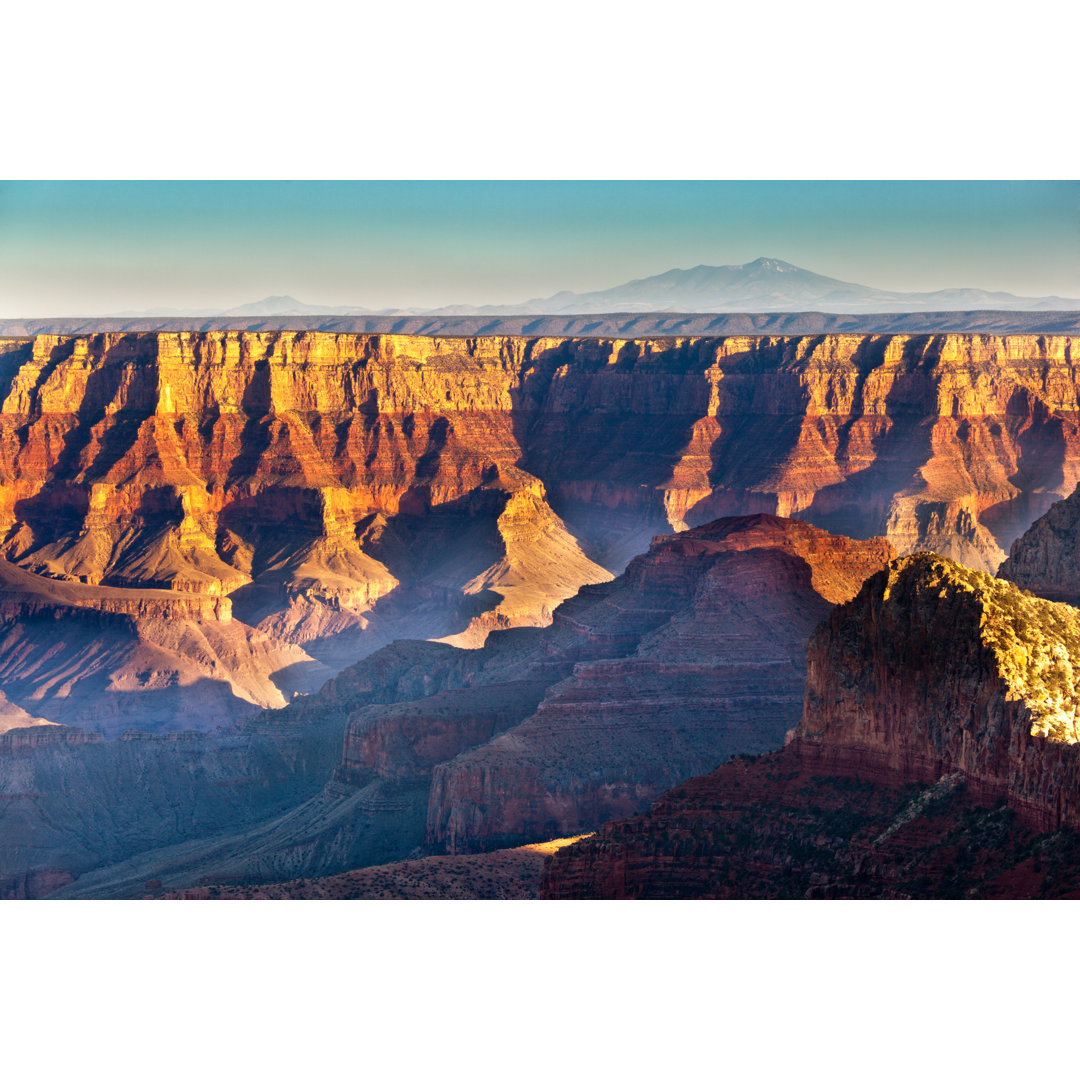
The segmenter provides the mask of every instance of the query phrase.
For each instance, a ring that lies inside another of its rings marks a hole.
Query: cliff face
[[[38,578],[120,590],[148,589],[228,604],[235,619],[336,669],[394,637],[437,637],[476,647],[493,628],[546,624],[558,603],[583,585],[608,579],[660,529],[683,529],[732,512],[792,515],[853,536],[887,535],[899,551],[929,548],[991,570],[1021,529],[1080,478],[1073,337],[845,335],[637,340],[482,337],[460,339],[338,333],[217,331],[203,333],[119,333],[0,341],[0,555]]]
[[[806,638],[835,601],[846,599],[893,554],[885,541],[834,538],[804,523],[753,515],[658,538],[616,581],[586,587],[556,610],[552,626],[495,631],[482,648],[466,651],[435,642],[399,642],[367,657],[280,714],[268,713],[242,730],[276,744],[278,725],[305,719],[344,731],[333,776],[319,793],[251,826],[240,812],[223,813],[212,836],[189,830],[181,847],[167,847],[175,828],[160,840],[129,833],[60,896],[140,895],[146,880],[160,881],[164,889],[183,889],[198,880],[251,883],[330,873],[407,857],[418,848],[454,854],[576,834],[614,816],[642,809],[665,789],[736,752],[777,747],[798,719],[805,681]],[[166,782],[158,784],[176,819],[188,821],[187,800],[199,800],[198,787]],[[50,818],[55,793],[41,787],[36,811]],[[101,844],[92,834],[81,841],[91,850]],[[54,857],[48,866],[66,868],[71,863]],[[99,788],[96,797],[107,805],[112,796]]]
[[[955,886],[962,894],[1038,895],[1046,881],[1034,869],[1047,832],[1080,829],[1080,662],[1080,611],[1023,594],[1016,587],[927,554],[897,561],[868,581],[854,600],[836,609],[810,638],[804,714],[789,746],[754,762],[732,763],[669,794],[644,817],[609,827],[554,861],[548,895],[803,895],[831,895],[942,895]],[[1025,884],[1005,879],[1030,857]],[[974,862],[962,853],[972,844],[986,847]],[[1045,850],[1077,846],[1059,836]],[[753,818],[753,805],[773,808]]]
[[[551,632],[566,626],[586,641],[570,673],[550,687],[534,714],[488,742],[435,767],[428,806],[427,843],[454,853],[583,832],[604,821],[643,808],[667,788],[733,753],[776,747],[799,715],[805,676],[803,654],[807,636],[834,601],[852,596],[864,578],[883,565],[891,553],[887,543],[832,537],[803,523],[759,516],[726,520],[654,541],[649,553],[634,560],[617,583],[586,593],[559,609]]]
[[[507,516],[506,531],[529,516],[523,495],[571,507],[635,508],[674,525],[709,520],[723,503],[742,510],[849,519],[860,536],[889,530],[905,547],[947,541],[985,565],[1001,560],[1000,540],[1013,538],[1046,500],[1075,487],[1077,395],[1072,337],[904,335],[618,340],[499,338],[444,339],[340,334],[219,332],[200,334],[114,334],[5,343],[0,471],[9,556],[31,567],[93,582],[148,583],[207,593],[227,593],[275,568],[291,583],[299,575],[296,554],[272,550],[286,521],[296,549],[318,566],[333,565],[355,585],[307,590],[358,605],[376,598],[394,585],[388,542],[357,546],[366,516],[464,511],[463,501],[488,492],[483,515]],[[145,535],[151,521],[162,535]]]
[[[1009,556],[999,569],[998,576],[1047,599],[1076,604],[1080,603],[1080,486],[1068,498],[1056,503],[1019,538],[1012,545]]]
[[[806,706],[797,734],[800,754],[825,760],[856,756],[911,778],[929,781],[957,771],[1001,796],[1037,824],[1049,828],[1080,826],[1080,611],[1022,594],[1016,586],[924,554],[904,560],[867,584],[857,601],[838,609],[809,642]]]

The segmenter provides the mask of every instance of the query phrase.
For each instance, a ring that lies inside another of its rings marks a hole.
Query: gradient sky
[[[784,259],[815,272],[879,288],[912,291],[965,286],[1032,295],[1080,296],[1080,182],[645,181],[497,182],[78,182],[0,182],[0,317],[95,315],[128,310],[223,309],[282,293],[312,304],[378,307],[510,303],[557,292],[601,289],[677,267],[742,263],[763,256]]]

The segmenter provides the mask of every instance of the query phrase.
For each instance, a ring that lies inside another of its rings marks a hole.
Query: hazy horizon
[[[678,268],[745,264],[763,256],[786,261],[822,275],[879,289],[912,292],[964,287],[1030,296],[1080,297],[1080,183],[1063,181],[620,181],[90,182],[0,182],[0,318],[94,316],[123,312],[225,311],[272,296],[290,296],[305,304],[386,309],[522,303],[561,291],[592,292]]]

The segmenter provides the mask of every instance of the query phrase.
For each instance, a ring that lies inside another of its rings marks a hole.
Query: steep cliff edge
[[[1012,544],[1009,556],[998,570],[998,576],[1047,599],[1065,602],[1075,605],[1080,604],[1080,485],[1067,498],[1055,504]]]
[[[807,760],[858,757],[909,778],[928,782],[957,771],[1003,797],[1035,823],[1046,828],[1080,827],[1080,611],[1023,594],[1015,585],[928,555],[917,555],[901,561],[867,583],[857,600],[836,610],[809,642],[806,705],[796,736],[797,751]]]
[[[614,824],[553,860],[543,891],[547,896],[1058,895],[1080,887],[1080,868],[1070,862],[1080,821],[1080,751],[1077,722],[1080,699],[1080,611],[1026,595],[1014,586],[926,553],[899,560],[869,580],[854,600],[835,609],[810,640],[805,710],[790,746],[754,761],[732,762],[671,792],[642,817]]]

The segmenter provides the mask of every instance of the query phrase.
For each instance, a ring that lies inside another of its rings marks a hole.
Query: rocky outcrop
[[[509,849],[476,854],[429,856],[355,870],[342,874],[256,886],[230,885],[207,885],[159,895],[160,882],[148,882],[147,898],[194,900],[401,899],[538,899],[541,874],[550,854],[582,838],[574,837]]]
[[[810,639],[804,715],[785,750],[753,762],[728,765],[671,793],[644,817],[609,827],[553,863],[547,895],[791,895],[796,886],[815,895],[903,895],[928,895],[957,881],[976,893],[1031,857],[1049,832],[1080,829],[1080,611],[1031,597],[1013,585],[925,553],[897,561],[868,581],[854,600],[837,608]],[[995,838],[977,867],[959,856],[985,827]],[[960,877],[930,873],[937,857]],[[754,822],[747,816],[754,805],[774,808]],[[1042,888],[1041,877],[1028,878],[1026,888]],[[1051,843],[1071,848],[1068,838]]]
[[[930,556],[921,554],[900,562],[868,584],[856,602],[837,610],[810,642],[806,707],[796,736],[799,753],[809,757],[860,756],[893,772],[926,782],[956,771],[1001,796],[1034,823],[1046,828],[1080,825],[1080,611],[1026,595],[1014,585]]]
[[[1076,605],[1080,604],[1080,486],[1065,499],[1055,504],[1012,544],[1009,556],[998,570],[998,576],[1044,598]]]

